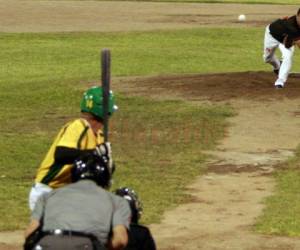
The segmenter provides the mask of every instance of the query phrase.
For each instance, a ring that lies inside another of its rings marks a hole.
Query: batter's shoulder
[[[73,129],[77,129],[82,130],[84,128],[89,126],[89,125],[86,120],[79,118],[72,120],[67,123],[66,122],[65,128],[67,128],[72,130]]]

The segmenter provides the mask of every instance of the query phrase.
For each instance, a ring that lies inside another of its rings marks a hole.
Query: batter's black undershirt
[[[55,162],[57,163],[66,164],[70,164],[74,163],[74,161],[80,157],[91,154],[95,150],[82,150],[60,146],[56,148],[54,158],[55,156]]]

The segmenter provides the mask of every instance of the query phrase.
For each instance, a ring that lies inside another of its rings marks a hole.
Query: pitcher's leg
[[[282,63],[279,71],[278,78],[275,83],[275,86],[279,86],[283,87],[286,82],[288,78],[288,76],[292,67],[292,62],[294,51],[294,46],[288,49],[282,44],[281,45],[280,43],[279,48],[282,54]]]
[[[273,70],[278,70],[280,67],[280,60],[276,57],[275,52],[278,47],[280,43],[271,35],[269,31],[269,27],[266,27],[264,39],[264,46],[263,59],[265,63],[268,63],[272,65],[273,66]]]

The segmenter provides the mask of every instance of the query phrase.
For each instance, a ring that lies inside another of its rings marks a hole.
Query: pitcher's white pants
[[[278,77],[275,83],[275,86],[280,85],[284,86],[284,85],[287,80],[290,71],[292,66],[292,59],[294,52],[294,46],[288,49],[283,44],[278,41],[271,35],[269,30],[269,26],[267,26],[265,31],[264,44],[264,54],[263,56],[264,62],[268,63],[272,65],[274,70],[279,69],[279,72]],[[282,56],[282,62],[280,66],[280,60],[276,57],[275,52],[277,48],[279,48],[281,52]]]

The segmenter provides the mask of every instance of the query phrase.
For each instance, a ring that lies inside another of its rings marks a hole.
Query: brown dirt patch
[[[152,30],[175,29],[181,29],[201,27],[235,27],[260,26],[266,24],[284,13],[286,15],[293,15],[295,11],[295,6],[269,5],[227,4],[218,4],[176,3],[143,2],[109,1],[39,1],[29,0],[25,1],[13,0],[0,0],[0,32],[51,32],[86,31],[135,31]],[[247,21],[242,23],[237,22],[237,16],[242,13],[247,16]]]
[[[238,73],[202,74],[182,75],[160,76],[141,78],[136,78],[120,80],[117,84],[117,86],[120,90],[134,94],[157,97],[162,96],[167,97],[165,96],[180,98],[191,101],[192,100],[206,100],[214,102],[242,99],[261,101],[265,101],[273,99],[281,100],[285,98],[294,99],[300,97],[300,74],[291,74],[285,89],[275,89],[273,85],[276,77],[273,73],[267,72],[242,72]],[[299,115],[296,111],[295,115]]]
[[[238,173],[249,172],[247,173],[255,172],[259,171],[262,167],[263,166],[257,166],[248,164],[240,165],[230,164],[226,164],[218,165],[212,164],[208,166],[207,172],[210,172],[220,174]]]
[[[0,243],[0,250],[19,250],[24,249],[20,246],[17,246],[8,244],[4,244]]]

